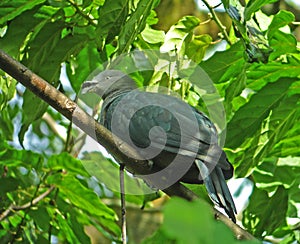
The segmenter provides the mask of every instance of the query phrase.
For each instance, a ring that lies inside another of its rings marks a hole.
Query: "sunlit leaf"
[[[244,154],[249,156],[244,157],[241,164],[236,168],[236,173],[241,176],[245,176],[251,168],[252,168],[264,159],[268,157],[275,156],[274,149],[277,143],[281,143],[284,138],[289,137],[287,133],[293,129],[294,123],[299,116],[299,112],[296,105],[299,99],[298,95],[284,99],[271,111],[271,115],[269,117],[265,122],[266,124],[261,135],[258,136],[257,134],[261,134],[259,130],[256,135],[258,141],[256,144],[254,140],[251,144],[250,147],[245,150]],[[272,181],[276,184],[282,184],[282,181],[275,182],[273,178]],[[296,149],[293,153],[297,154],[298,150]],[[283,154],[279,155],[277,156],[283,156]]]
[[[248,87],[256,91],[260,89],[264,86],[269,82],[277,82],[279,78],[284,77],[288,77],[292,78],[295,77],[295,78],[300,75],[300,63],[288,64],[275,62],[271,62],[267,64],[254,64],[248,69],[247,76]]]
[[[121,54],[128,50],[130,46],[136,38],[138,34],[140,34],[144,29],[146,25],[147,21],[147,17],[151,12],[152,8],[157,4],[157,0],[142,0],[137,3],[137,6],[131,14],[125,25],[122,28],[119,35],[117,54]]]
[[[277,0],[252,0],[248,1],[244,11],[244,17],[246,21],[250,19],[252,14],[258,10],[264,5],[275,2],[279,1]]]
[[[25,11],[33,8],[37,5],[38,5],[46,1],[47,0],[16,0],[12,1],[1,1],[0,6],[1,10],[0,19],[0,26],[4,23],[18,16]]]
[[[185,53],[185,43],[189,43],[192,37],[192,30],[199,25],[200,21],[199,19],[193,16],[185,16],[174,25],[170,28],[170,29],[166,34],[165,41],[163,45],[161,46],[160,50],[163,52],[175,51],[178,53]]]
[[[297,41],[295,37],[291,34],[284,33],[280,31],[275,31],[272,38],[270,41],[270,44],[273,50],[273,51],[270,55],[270,60],[274,60],[282,55],[287,55],[291,53],[297,53]]]
[[[256,131],[260,129],[261,124],[266,117],[273,108],[283,99],[287,92],[290,85],[293,83],[294,79],[282,78],[276,82],[267,84],[265,87],[251,97],[250,101],[242,107],[236,112],[231,120],[228,125],[227,130],[231,133],[227,133],[226,146],[229,147],[235,148],[242,144],[245,139],[249,137],[254,135]]]
[[[244,52],[243,47],[239,41],[238,43],[234,44],[231,48],[225,51],[220,52],[216,52],[211,58],[206,61],[202,62],[200,65],[208,75],[212,79],[214,83],[219,83],[223,82],[240,73],[243,68],[245,62],[244,59]]]
[[[165,33],[164,32],[160,30],[156,30],[151,28],[148,26],[147,25],[143,31],[142,31],[141,35],[146,42],[152,44],[158,43],[162,43],[163,42],[165,37]]]
[[[271,39],[276,31],[280,28],[287,25],[293,21],[294,21],[295,17],[294,16],[291,12],[283,10],[280,11],[275,15],[268,29],[268,38]]]
[[[76,175],[89,176],[80,160],[77,159],[71,156],[70,154],[66,153],[62,153],[60,154],[51,156],[48,161],[48,167],[52,169],[53,170],[64,170],[68,171],[68,173]]]
[[[38,154],[31,151],[21,150],[16,149],[14,148],[8,147],[4,149],[0,155],[0,164],[3,166],[9,166],[7,167],[14,166],[12,167],[18,166],[22,166],[27,168],[31,168],[34,167],[39,168],[43,162],[43,158]]]
[[[205,52],[207,48],[211,43],[212,41],[212,37],[208,35],[200,35],[198,36],[194,36],[194,37],[191,42],[187,45],[186,53],[188,57],[196,63],[199,63],[203,58],[205,54]]]

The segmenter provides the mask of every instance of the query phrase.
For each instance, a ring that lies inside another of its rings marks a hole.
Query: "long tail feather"
[[[236,222],[235,214],[237,213],[235,205],[232,197],[227,185],[222,171],[220,167],[215,167],[215,169],[210,172],[206,165],[201,161],[200,160],[196,160],[195,162],[198,167],[199,170],[205,186],[208,192],[209,196],[214,203],[220,207],[222,207],[230,218],[231,218],[233,222]]]

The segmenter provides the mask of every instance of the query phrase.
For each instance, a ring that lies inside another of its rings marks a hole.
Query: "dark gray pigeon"
[[[82,87],[82,93],[92,92],[97,94],[104,100],[99,122],[138,151],[142,159],[149,160],[153,174],[142,177],[155,183],[155,187],[163,189],[179,181],[194,184],[204,184],[212,201],[218,206],[224,209],[230,218],[235,222],[236,208],[225,180],[231,178],[233,174],[233,167],[228,161],[224,151],[218,146],[218,135],[215,127],[208,117],[174,96],[157,93],[147,92],[139,90],[134,80],[120,71],[114,70],[106,70],[94,77],[92,81],[85,82]]]

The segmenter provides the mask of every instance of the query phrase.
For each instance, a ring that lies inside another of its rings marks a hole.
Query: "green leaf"
[[[67,1],[55,0],[48,0],[49,4],[54,7],[59,8],[63,8],[68,6],[68,2]]]
[[[227,0],[221,0],[221,1],[226,9],[227,8],[229,7],[229,2],[231,1]]]
[[[67,70],[67,75],[71,82],[71,84],[76,93],[78,93],[81,87],[82,82],[86,80],[90,74],[98,68],[99,70],[101,67],[101,61],[97,49],[96,45],[92,42],[88,42],[86,46],[82,49],[76,57],[66,64]]]
[[[89,237],[85,232],[84,225],[78,221],[75,210],[74,212],[73,210],[70,217],[68,222],[70,226],[74,232],[75,236],[79,243],[90,243],[91,241]]]
[[[257,11],[263,6],[270,3],[276,2],[279,0],[249,0],[247,4],[244,11],[244,17],[247,22],[251,17],[252,14]]]
[[[85,34],[73,34],[75,35],[68,34],[62,38],[62,32],[66,26],[65,22],[60,21],[56,21],[45,24],[42,29],[38,30],[30,41],[27,46],[26,52],[26,57],[23,61],[25,65],[26,65],[36,73],[50,83],[55,86],[58,84],[58,80],[60,73],[62,63],[70,58],[71,55],[76,56],[86,44],[89,38],[89,36]]]
[[[228,120],[232,117],[232,112],[234,112],[239,109],[238,108],[244,104],[245,100],[238,100],[242,97],[240,95],[245,88],[247,79],[246,74],[246,68],[247,64],[246,63],[242,70],[237,76],[233,77],[230,83],[226,89],[225,96],[224,106],[226,111],[227,119]]]
[[[216,52],[211,58],[205,61],[200,63],[200,67],[204,70],[213,81],[215,83],[220,83],[226,81],[232,77],[236,76],[236,75],[240,74],[240,70],[242,70],[245,62],[243,56],[244,58],[244,50],[241,42],[238,42],[230,47],[228,50],[220,52]]]
[[[237,243],[233,234],[228,227],[221,223],[214,220],[210,206],[204,202],[200,201],[189,202],[185,200],[178,198],[172,198],[166,205],[163,210],[164,214],[164,221],[162,225],[161,230],[165,236],[174,241],[173,243],[189,243],[193,244],[200,243],[212,244],[223,243]],[[200,214],[195,214],[196,213],[202,213]]]
[[[202,35],[194,36],[194,37],[190,43],[189,42],[186,49],[186,53],[188,57],[196,63],[199,63],[203,59],[206,50],[212,41],[212,37],[208,35],[204,34],[206,35]]]
[[[288,158],[280,158],[279,161],[276,157],[272,157],[274,158],[265,159],[261,164],[257,166],[253,173],[253,177],[255,181],[258,188],[268,191],[269,193],[273,193],[276,188],[283,185],[288,191],[289,195],[293,195],[295,198],[297,194],[299,195],[297,190],[300,182],[299,179],[300,173],[299,160],[293,160],[295,159],[290,157]],[[282,162],[283,160],[289,162],[294,161],[294,165],[284,164]],[[299,202],[299,199],[294,198],[294,202]],[[297,193],[295,195],[293,191]]]
[[[9,108],[8,108],[0,111],[0,134],[2,134],[2,136],[8,140],[13,140],[14,126],[12,122],[12,119],[9,112]],[[1,95],[0,93],[0,97],[1,99]]]
[[[19,185],[19,180],[15,179],[17,178],[9,177],[1,177],[0,180],[0,196],[6,196],[4,195],[8,192],[11,192],[17,189]]]
[[[275,156],[276,154],[273,149],[276,148],[277,143],[281,143],[284,138],[289,137],[287,132],[291,131],[296,121],[299,116],[299,112],[297,107],[297,103],[299,100],[299,96],[293,96],[284,99],[273,109],[268,117],[264,123],[262,131],[258,131],[253,137],[257,137],[257,144],[254,140],[250,145],[251,146],[242,153],[247,156],[243,158],[240,162],[243,162],[236,168],[236,172],[240,177],[248,174],[250,170],[254,167],[265,158],[268,157]],[[278,154],[277,155],[282,157],[284,155]],[[275,182],[273,178],[270,180]],[[295,151],[298,152],[297,148]]]
[[[79,160],[71,156],[70,154],[66,153],[62,153],[58,155],[53,155],[49,158],[47,166],[54,171],[65,170],[70,174],[77,175],[77,174],[80,175],[88,177],[90,176],[83,166],[82,162]]]
[[[38,7],[37,7],[32,10],[26,12],[12,20],[8,27],[7,31],[2,39],[1,37],[0,40],[0,44],[1,48],[9,54],[14,57],[16,57],[19,55],[22,45],[24,45],[25,39],[33,28],[41,22],[42,21],[36,18],[35,18],[34,14],[38,11]],[[28,23],[25,26],[24,23]]]
[[[142,38],[148,43],[152,44],[163,43],[165,38],[165,34],[164,31],[152,29],[150,26],[146,25],[145,29],[141,32],[141,34]]]
[[[15,215],[8,217],[9,221],[11,225],[11,226],[16,227],[21,223],[22,219],[23,216],[21,216],[25,214],[23,212],[19,212],[19,214],[17,215]]]
[[[159,20],[157,16],[157,12],[156,14],[155,10],[151,10],[151,11],[147,18],[147,25],[151,26],[157,24]],[[159,5],[160,0],[157,0],[155,4],[155,7],[158,3]]]
[[[300,97],[298,94],[293,96],[289,97],[281,102],[272,112],[270,119],[268,135],[271,140],[275,142],[268,147],[267,151],[274,155],[277,150],[276,144],[278,143],[280,144],[285,139],[291,139],[292,136],[297,136],[298,134],[292,131],[295,127],[295,121],[299,121],[300,116],[300,112],[298,104]],[[300,154],[297,150],[293,152],[291,150],[292,146],[289,151],[291,156],[293,155]],[[285,155],[280,154],[281,157]]]
[[[17,0],[11,1],[3,0],[5,1],[1,1],[0,6],[1,11],[0,20],[0,26],[4,24],[6,22],[13,19],[23,13],[24,11],[29,10],[42,3],[46,2],[46,0]]]
[[[158,229],[153,235],[145,239],[142,243],[143,244],[148,244],[159,243],[170,244],[174,244],[175,241],[167,237],[165,233],[160,229]]]
[[[295,20],[295,16],[290,12],[289,11],[281,10],[280,12],[275,15],[270,25],[269,26],[267,34],[269,40],[273,37],[275,32],[280,28],[289,24],[293,21]]]
[[[255,188],[251,196],[249,205],[243,214],[243,224],[247,229],[249,231],[257,237],[265,236],[270,234],[276,229],[281,226],[287,225],[285,219],[287,210],[288,202],[288,198],[287,193],[283,186],[279,186],[274,194],[270,198],[265,191]]]
[[[298,116],[296,120],[294,120],[298,122],[295,125],[294,123],[294,127],[287,132],[285,138],[278,142],[274,148],[273,151],[274,155],[283,157],[292,156],[300,156],[299,147],[300,149],[300,127],[298,121],[299,123],[299,113],[298,111]]]
[[[56,174],[51,176],[47,178],[47,183],[55,185],[59,188],[59,198],[56,202],[60,209],[65,209],[68,213],[71,204],[75,210],[81,213],[79,216],[81,220],[79,221],[86,225],[86,221],[88,218],[90,222],[91,221],[96,228],[99,223],[106,229],[118,235],[120,234],[120,230],[116,223],[117,216],[113,210],[105,205],[98,197],[93,190],[82,184],[79,179],[71,175],[67,174],[60,175]],[[89,217],[84,219],[83,219],[85,215]],[[93,219],[96,219],[96,222],[94,223]],[[80,215],[84,215],[80,217]]]
[[[170,237],[176,239],[179,243],[183,243],[183,239],[187,243],[212,243],[213,231],[213,218],[210,211],[209,206],[205,203],[199,201],[190,203],[184,200],[175,198],[175,199],[172,198],[165,207],[164,212],[164,222],[162,227],[165,233]],[[195,213],[202,213],[201,215],[197,215],[195,219]],[[198,231],[200,227],[201,225],[201,231]]]
[[[43,158],[38,154],[31,151],[23,150],[19,150],[9,147],[1,149],[3,150],[0,155],[0,165],[4,166],[13,167],[22,166],[26,168],[40,168],[43,161]]]
[[[187,42],[188,44],[191,39],[193,30],[199,25],[200,21],[197,17],[191,16],[184,16],[183,18],[179,20],[176,24],[172,26],[168,32],[166,34],[165,40],[164,44],[160,48],[162,52],[176,51],[179,53],[184,54],[185,52],[185,45]]]
[[[274,180],[278,182],[281,182],[283,186],[287,189],[291,187],[296,183],[296,188],[298,188],[299,184],[299,180],[297,182],[297,179],[299,179],[300,173],[300,168],[298,167],[280,166],[279,165],[276,169],[274,176]]]
[[[121,232],[119,225],[117,223],[107,219],[102,218],[100,219],[95,220],[97,221],[92,220],[91,222],[96,229],[101,232],[110,239],[113,240],[117,239],[116,238],[115,235],[116,236],[120,238]],[[113,235],[111,234],[113,233],[115,236],[111,236]]]
[[[289,87],[293,83],[294,79],[285,78],[281,78],[276,82],[268,84],[255,94],[251,97],[250,101],[239,109],[234,115],[230,121],[227,127],[227,132],[228,130],[226,141],[226,147],[235,148],[239,147],[243,143],[245,139],[252,136],[259,130],[264,119],[268,116],[270,111],[282,100],[287,93]]]
[[[281,55],[285,55],[285,56],[291,53],[297,53],[297,41],[294,35],[281,32],[282,31],[275,31],[272,38],[269,42],[270,42],[270,45],[273,50],[271,54],[270,55],[269,60],[275,60],[281,56]]]
[[[105,1],[104,5],[99,9],[99,19],[98,24],[96,30],[102,42],[103,38],[107,43],[109,43],[120,33],[121,29],[124,25],[129,12],[129,0],[115,0],[113,1]]]
[[[40,206],[37,208],[31,208],[28,213],[31,217],[32,219],[38,227],[40,229],[46,232],[49,230],[50,224],[51,219],[47,210],[45,206],[38,205]]]
[[[22,111],[23,115],[22,120],[22,125],[18,136],[20,144],[23,145],[24,136],[32,122],[42,117],[48,106],[48,104],[47,103],[43,101],[29,90],[26,90],[23,95],[23,102],[22,106],[23,110]],[[31,109],[33,104],[35,104],[35,109]]]
[[[274,180],[274,176],[276,169],[276,165],[279,159],[275,158],[271,158],[269,159],[265,159],[261,164],[257,166],[253,172],[253,177],[258,188],[263,189],[269,192],[272,192],[279,186],[283,184],[279,181]]]
[[[63,23],[50,23],[48,26],[47,24],[30,45],[30,49],[25,63],[27,63],[31,69],[51,84],[55,86],[58,84],[62,63],[67,60],[73,55],[77,55],[84,46],[88,40],[88,36],[78,34],[74,36],[68,35],[62,39],[60,39],[62,29],[64,25]],[[48,104],[44,102],[34,94],[27,90],[26,90],[23,97],[22,114],[23,112],[23,121],[21,129],[19,133],[19,141],[22,142],[25,134],[32,122],[42,117],[48,106]],[[32,104],[35,104],[35,109],[32,109]],[[41,47],[40,43],[44,43]]]
[[[278,81],[281,77],[288,77],[292,78],[295,77],[295,78],[300,75],[300,63],[287,63],[270,62],[266,64],[254,64],[249,67],[247,71],[247,78],[248,87],[256,91],[259,90],[267,84],[267,83],[272,82]]]
[[[118,43],[117,54],[121,54],[127,51],[128,51],[129,47],[131,46],[138,35],[139,34],[143,31],[145,27],[147,22],[147,18],[153,8],[156,4],[157,0],[140,0],[137,5],[133,12],[120,31]]]
[[[59,188],[60,192],[64,197],[64,201],[68,203],[69,202],[78,208],[83,210],[90,215],[95,217],[104,218],[110,220],[116,220],[116,216],[114,211],[108,207],[103,203],[100,200],[97,196],[93,191],[93,190],[88,188],[81,184],[77,178],[72,175],[67,174],[60,177],[57,175],[50,176],[47,180],[49,184],[52,184]]]
[[[2,109],[7,106],[7,102],[11,100],[15,96],[16,92],[16,88],[17,82],[11,77],[6,77],[4,74],[4,72],[1,76],[2,72],[0,72],[0,91],[1,89],[0,98],[0,110],[4,110]],[[6,112],[8,112],[7,110]]]
[[[59,212],[56,216],[56,220],[58,224],[60,231],[59,237],[61,238],[64,237],[68,243],[80,243],[80,241],[78,240],[74,231],[72,228],[73,227],[69,225],[68,216],[64,216],[60,213]]]

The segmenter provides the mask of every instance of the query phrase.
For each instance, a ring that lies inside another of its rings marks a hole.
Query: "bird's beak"
[[[83,83],[81,89],[81,93],[83,94],[95,92],[95,88],[97,83],[97,81],[87,81]]]

